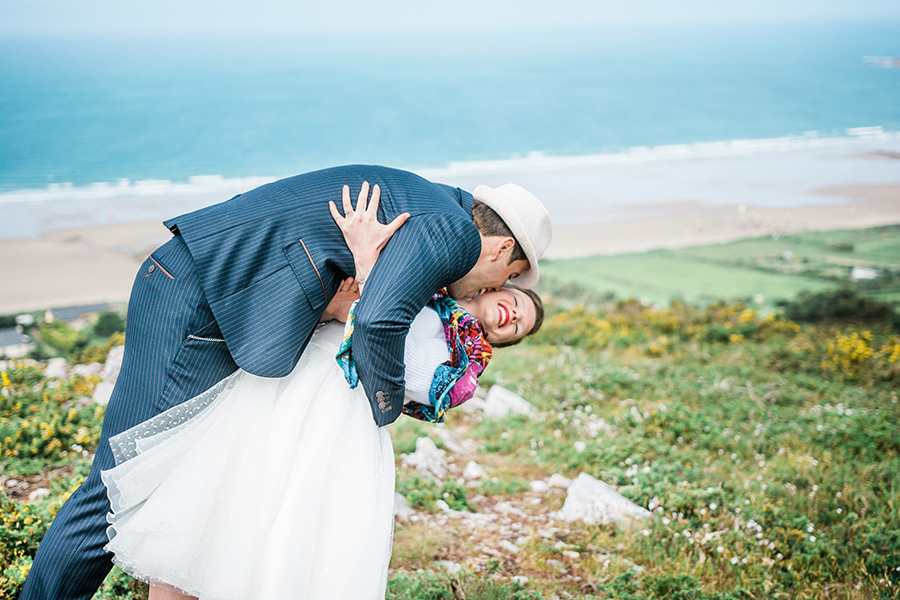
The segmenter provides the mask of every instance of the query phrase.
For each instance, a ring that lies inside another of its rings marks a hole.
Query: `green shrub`
[[[462,598],[469,600],[542,600],[543,596],[535,591],[528,590],[518,583],[509,583],[486,578],[480,578],[471,574],[465,574],[461,576],[449,575],[445,573],[421,572],[416,574],[400,573],[389,579],[386,600],[455,600]],[[459,593],[454,591],[454,584],[459,589]]]
[[[859,295],[856,290],[848,287],[841,287],[836,289],[817,293],[803,292],[793,301],[788,303],[785,308],[785,313],[788,318],[794,321],[805,322],[821,322],[826,321],[844,323],[890,323],[895,317],[893,308],[888,303]]]
[[[438,500],[442,500],[448,504],[451,509],[458,510],[468,510],[472,508],[468,501],[466,488],[458,484],[455,479],[448,479],[443,484],[423,478],[417,474],[406,475],[402,471],[397,480],[396,490],[405,497],[412,508],[419,510],[425,510],[430,511],[436,509],[435,504]]]
[[[73,329],[63,321],[54,321],[54,322],[41,324],[39,328],[41,342],[62,353],[67,354],[85,345],[87,340],[83,333]]]
[[[94,334],[99,337],[109,337],[115,333],[124,333],[125,329],[125,320],[122,316],[115,312],[105,312],[100,314],[94,328]]]

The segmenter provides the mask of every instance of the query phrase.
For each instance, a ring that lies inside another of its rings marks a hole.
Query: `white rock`
[[[571,484],[571,480],[565,477],[558,473],[551,475],[546,484],[551,488],[567,489]]]
[[[510,514],[522,517],[526,517],[526,514],[511,503],[506,501],[502,502],[498,502],[494,507],[494,511],[498,513]]]
[[[424,437],[416,439],[416,451],[403,458],[402,462],[404,466],[414,469],[426,478],[442,481],[446,478],[448,470],[447,458],[445,454],[442,450],[438,449],[434,442],[428,437]]]
[[[123,360],[125,347],[123,346],[114,347],[109,351],[108,356],[101,375],[104,381],[108,381],[114,383],[117,379]]]
[[[534,481],[530,482],[529,486],[532,491],[540,493],[545,493],[549,490],[549,486],[546,482],[539,480]]]
[[[577,559],[580,557],[580,553],[575,551],[568,550],[564,550],[562,553],[563,556],[570,559]]]
[[[494,416],[498,417],[510,414],[530,414],[536,411],[534,407],[519,395],[499,385],[493,385],[489,390],[486,397],[484,412],[486,416]]]
[[[446,560],[440,560],[435,563],[438,567],[450,574],[454,574],[458,572],[462,569],[462,565],[458,563],[452,561]]]
[[[562,562],[558,560],[554,559],[546,559],[545,563],[556,568],[560,572],[564,572],[565,568]]]
[[[447,451],[451,452],[455,454],[466,455],[472,454],[476,452],[479,444],[474,440],[466,438],[447,428],[438,426],[431,429],[431,432],[441,439]]]
[[[507,540],[502,540],[498,543],[498,547],[505,552],[510,553],[517,553],[520,548],[513,543]]]
[[[625,558],[621,558],[620,561],[638,574],[642,574],[645,570],[644,568]]]
[[[467,480],[479,480],[485,477],[485,471],[477,462],[473,461],[469,461],[465,468],[463,472],[463,478]]]
[[[34,501],[45,497],[50,495],[50,490],[46,488],[38,488],[34,490],[29,494],[29,501]]]
[[[581,441],[575,441],[573,445],[576,451],[576,452],[580,453],[584,451],[586,449],[586,445],[585,442]]]
[[[507,414],[530,414],[536,411],[534,407],[520,396],[498,385],[493,385],[486,394],[480,387],[473,398],[459,407],[467,412],[472,413],[480,411],[486,416],[495,417],[501,417]]]
[[[443,512],[448,512],[451,510],[448,504],[443,500],[438,499],[435,503],[436,507]]]
[[[574,521],[579,520],[588,523],[624,523],[633,519],[646,518],[652,516],[649,511],[627,499],[610,486],[586,473],[582,472],[569,487],[566,499],[561,510],[551,514],[552,517],[568,521]]]
[[[517,583],[523,586],[527,585],[529,580],[527,576],[513,576],[511,579],[512,582]]]
[[[48,378],[66,379],[69,375],[70,369],[67,361],[63,358],[52,358],[48,360],[47,365],[44,371],[44,376]]]
[[[102,381],[96,385],[92,397],[92,401],[101,405],[107,405],[111,398],[115,386],[114,382]]]
[[[404,521],[410,518],[415,512],[409,505],[405,497],[397,491],[394,495],[393,512],[394,517],[401,521]]]
[[[103,372],[104,365],[100,363],[92,363],[88,364],[79,364],[72,367],[72,374],[78,375],[86,377],[97,376]]]

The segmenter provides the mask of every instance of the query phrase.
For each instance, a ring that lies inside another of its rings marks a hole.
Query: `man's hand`
[[[361,287],[374,266],[381,251],[397,229],[410,217],[409,213],[403,213],[386,225],[379,222],[377,216],[378,205],[380,200],[380,188],[376,184],[372,189],[371,201],[367,201],[369,190],[369,182],[363,182],[355,210],[351,203],[349,186],[343,186],[342,199],[344,215],[339,212],[334,202],[330,200],[329,205],[332,216],[342,232],[348,247],[353,255],[356,268],[356,280]]]
[[[346,323],[350,308],[353,302],[360,298],[359,284],[352,278],[347,278],[341,282],[339,289],[326,308],[319,322],[329,321],[335,319]]]

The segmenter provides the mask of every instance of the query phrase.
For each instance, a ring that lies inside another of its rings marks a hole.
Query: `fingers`
[[[390,223],[387,226],[391,234],[392,234],[404,224],[410,217],[410,213],[403,213],[399,215]]]
[[[329,209],[334,220],[338,225],[343,230],[342,224],[344,217],[340,213],[336,207],[334,201],[329,201]]]
[[[353,209],[350,198],[350,189],[348,185],[344,185],[342,189],[342,200],[344,212],[345,215]]]
[[[349,287],[347,291],[348,291],[352,293],[357,294],[359,293],[359,285],[355,278],[349,278],[349,283],[350,281]]]
[[[368,213],[371,213],[371,220],[377,220],[377,213],[380,200],[380,188],[377,184],[372,187],[372,195]]]
[[[369,186],[368,182],[363,182],[357,201],[356,210],[358,213],[365,214],[367,209],[367,201],[369,190]]]
[[[393,235],[403,224],[410,217],[410,213],[403,213],[394,219],[391,223],[384,225],[381,234],[381,240],[377,248],[379,252],[384,248]]]

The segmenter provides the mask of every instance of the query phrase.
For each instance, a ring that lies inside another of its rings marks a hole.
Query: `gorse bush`
[[[93,341],[88,345],[79,351],[74,352],[69,356],[68,361],[73,364],[80,364],[101,363],[105,362],[111,349],[125,344],[125,337],[123,333],[115,332],[107,339],[98,339]]]
[[[854,288],[842,287],[836,289],[815,293],[801,292],[796,299],[786,304],[785,311],[787,318],[801,322],[817,322],[830,321],[840,323],[883,323],[890,324],[896,320],[895,310],[888,303],[860,295]]]
[[[0,456],[4,465],[4,474],[15,476],[41,470],[67,462],[95,447],[99,438],[104,408],[89,401],[97,379],[77,376],[62,382],[45,380],[40,369],[34,366],[14,366],[0,373],[0,438],[2,445]]]

